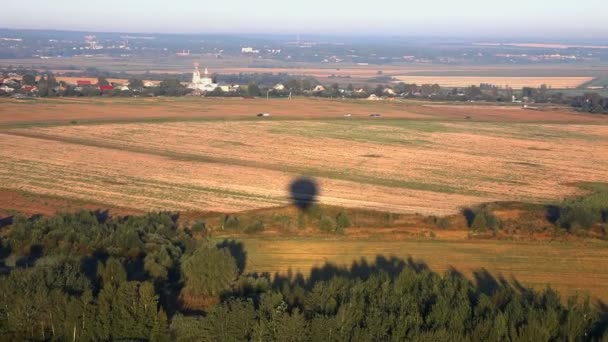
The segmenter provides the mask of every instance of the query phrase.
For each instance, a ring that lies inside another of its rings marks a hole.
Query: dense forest
[[[278,276],[243,273],[247,261],[245,247],[234,241],[215,243],[206,238],[203,227],[178,227],[177,215],[166,213],[151,213],[143,216],[113,217],[103,212],[81,211],[52,217],[15,217],[12,223],[2,228],[0,247],[0,340],[63,341],[115,340],[146,341],[491,341],[608,340],[607,313],[585,300],[563,300],[551,289],[538,292],[481,271],[475,274],[476,282],[469,281],[455,269],[439,276],[421,262],[380,257],[371,263],[360,261],[345,269],[329,265],[313,270],[310,277],[305,278],[300,275]]]

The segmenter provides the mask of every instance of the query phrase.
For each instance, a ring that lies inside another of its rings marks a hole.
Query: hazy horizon
[[[74,31],[205,34],[299,34],[339,36],[438,36],[477,38],[489,37],[500,38],[529,38],[555,40],[564,39],[608,39],[608,27],[605,23],[602,2],[598,0],[589,0],[582,3],[543,0],[530,3],[523,0],[513,0],[507,4],[497,5],[478,0],[469,0],[458,3],[441,0],[434,2],[412,4],[405,2],[389,1],[380,6],[342,1],[330,2],[311,0],[304,3],[284,3],[277,0],[254,3],[237,0],[231,2],[208,5],[192,0],[173,1],[170,7],[156,1],[133,0],[128,2],[113,0],[108,0],[90,10],[71,0],[61,0],[49,2],[39,0],[31,1],[27,7],[21,2],[10,0],[3,4],[0,21],[5,29],[23,29],[64,30]]]

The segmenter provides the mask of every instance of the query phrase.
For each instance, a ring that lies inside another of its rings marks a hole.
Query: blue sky
[[[608,7],[603,0],[511,0],[507,1],[475,0],[387,0],[383,1],[339,0],[182,0],[163,1],[153,0],[114,0],[92,1],[60,0],[2,0],[0,4],[0,28],[19,28],[54,29],[174,33],[305,33],[341,35],[388,34],[402,36],[418,36],[422,35],[492,37],[529,36],[553,38],[583,38],[608,39]]]

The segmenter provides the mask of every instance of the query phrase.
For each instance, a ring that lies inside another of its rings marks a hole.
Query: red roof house
[[[92,84],[91,81],[85,80],[77,80],[77,86],[87,86]]]
[[[101,85],[100,87],[99,85],[99,90],[103,92],[103,91],[107,91],[115,89],[114,88],[114,87],[110,85]]]

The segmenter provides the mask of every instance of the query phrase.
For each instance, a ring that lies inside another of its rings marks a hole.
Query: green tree
[[[159,88],[159,94],[166,96],[181,96],[186,94],[188,90],[181,83],[177,78],[167,78],[160,83]]]
[[[134,90],[138,90],[144,87],[144,85],[143,81],[139,78],[133,77],[128,80],[129,86],[130,89]]]
[[[487,223],[486,216],[484,212],[479,212],[475,214],[475,217],[471,225],[471,229],[475,231],[482,232],[486,230],[487,228]]]
[[[250,83],[247,88],[247,94],[250,96],[260,96],[260,89],[258,85],[254,83]]]
[[[100,86],[106,86],[110,85],[110,83],[107,79],[106,77],[101,76],[97,78],[97,85]]]
[[[31,74],[24,74],[22,78],[22,84],[32,86],[36,84],[36,79],[35,75]]]
[[[219,295],[222,291],[227,290],[236,279],[238,275],[238,270],[236,262],[230,253],[227,249],[219,249],[212,247],[203,246],[196,249],[192,255],[185,256],[181,264],[181,269],[185,286],[183,290],[185,294],[198,297],[210,297]]]

